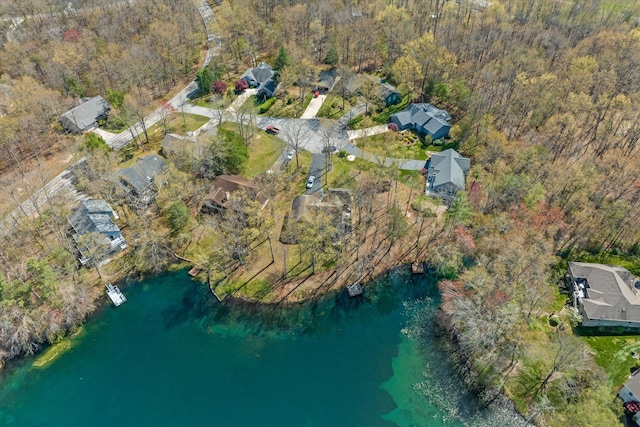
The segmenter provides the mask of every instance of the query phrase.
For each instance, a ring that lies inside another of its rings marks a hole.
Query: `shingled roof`
[[[629,271],[621,267],[590,263],[570,262],[569,267],[570,273],[577,287],[576,291],[583,309],[583,315],[592,320],[610,320],[624,322],[640,322],[640,292],[636,288],[636,280]]]
[[[63,114],[60,118],[60,122],[67,132],[74,133],[81,133],[97,126],[97,122],[107,118],[110,110],[110,105],[101,95],[88,99],[81,104]]]
[[[448,183],[452,183],[461,190],[465,188],[465,182],[466,174],[470,168],[470,159],[463,157],[456,151],[452,149],[448,149],[442,152],[432,154],[428,174],[430,175],[435,174],[435,179],[433,183],[434,188]]]
[[[112,179],[118,184],[124,188],[126,192],[132,191],[140,195],[152,184],[154,178],[165,171],[167,167],[165,160],[156,155],[149,155],[142,158],[131,167],[122,169],[116,172]]]
[[[112,209],[105,201],[101,200],[83,200],[80,204],[71,214],[68,219],[70,223],[76,232],[81,235],[90,232],[107,232],[119,230],[111,218],[114,214]]]

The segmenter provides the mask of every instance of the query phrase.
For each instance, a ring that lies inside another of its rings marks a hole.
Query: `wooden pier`
[[[117,286],[113,285],[109,283],[106,287],[106,293],[109,298],[113,304],[117,307],[121,305],[127,301],[126,297],[124,295]]]
[[[357,296],[362,295],[363,291],[363,290],[359,282],[355,282],[346,286],[350,297],[354,297]]]
[[[414,262],[411,267],[412,273],[413,274],[424,274],[425,270],[425,263],[423,262]]]

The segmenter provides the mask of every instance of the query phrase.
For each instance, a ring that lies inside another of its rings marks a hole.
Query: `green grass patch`
[[[237,96],[226,95],[221,96],[214,94],[210,94],[205,96],[194,99],[189,102],[193,105],[208,108],[224,109],[230,105]]]
[[[640,277],[640,257],[622,254],[601,253],[595,255],[582,252],[574,255],[570,255],[571,261],[595,263],[598,263],[623,267],[628,270],[637,277]]]
[[[253,136],[249,142],[249,157],[246,163],[244,174],[247,178],[252,178],[257,175],[261,174],[271,169],[274,163],[285,148],[285,142],[278,138],[263,131],[259,131],[256,135]]]
[[[188,132],[192,132],[199,128],[209,121],[208,117],[192,114],[184,113],[175,113],[175,115],[169,119],[166,125],[166,129],[167,133],[173,133],[181,135],[184,135]],[[164,126],[162,122],[158,122],[147,129],[150,140],[158,139],[161,140],[164,135]],[[144,138],[144,134],[139,137]]]
[[[250,281],[250,282],[238,289],[238,294],[254,299],[264,301],[268,299],[271,294],[272,296],[274,288],[272,284],[265,280],[259,279],[254,279]]]
[[[596,363],[602,367],[609,376],[611,383],[610,385],[614,390],[621,386],[627,379],[631,372],[631,367],[640,367],[640,359],[633,359],[632,352],[640,353],[640,337],[636,336],[593,336],[584,338],[587,343],[595,353],[595,357]]]
[[[350,111],[351,106],[345,99],[333,93],[329,93],[326,98],[323,104],[318,112],[317,117],[321,118],[338,119],[340,118]]]
[[[268,116],[278,118],[296,118],[300,117],[307,107],[313,97],[313,93],[310,93],[305,96],[303,101],[301,103],[299,97],[291,96],[287,96],[283,99],[277,99],[270,107],[268,111]],[[260,104],[256,102],[255,97],[250,97],[247,102],[251,101],[256,113],[260,113]]]
[[[420,138],[416,137],[409,141],[402,133],[390,132],[382,134],[374,135],[356,139],[355,143],[360,149],[374,154],[378,156],[402,159],[409,159],[426,160],[428,156],[427,153],[427,147]]]
[[[389,122],[391,115],[401,111],[405,109],[410,103],[411,99],[411,95],[405,95],[400,103],[385,108],[380,112],[372,117],[373,122],[377,124],[385,124]]]

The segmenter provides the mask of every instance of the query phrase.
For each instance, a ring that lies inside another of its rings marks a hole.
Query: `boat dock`
[[[423,262],[415,262],[411,264],[412,274],[424,274],[425,270],[425,263]]]
[[[363,292],[363,290],[359,282],[355,282],[346,286],[350,297],[360,296]]]
[[[117,307],[121,305],[127,301],[126,297],[124,295],[117,286],[110,284],[106,285],[106,293],[109,298],[113,304]]]

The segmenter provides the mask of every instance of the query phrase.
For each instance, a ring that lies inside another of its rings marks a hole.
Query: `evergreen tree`
[[[278,55],[275,62],[274,66],[274,70],[279,71],[283,68],[289,65],[290,65],[291,61],[290,57],[284,46],[281,46],[278,52]]]
[[[325,64],[334,66],[338,64],[339,60],[339,54],[337,49],[335,45],[332,45],[327,53],[323,62]]]

